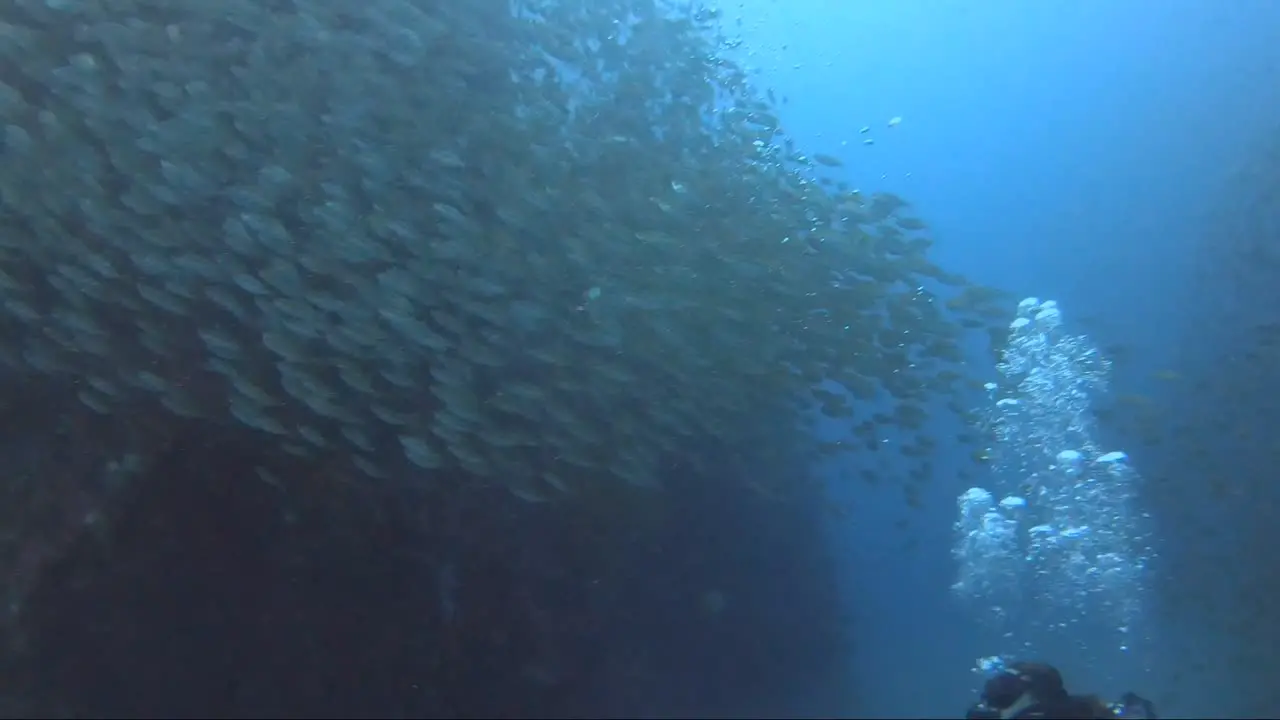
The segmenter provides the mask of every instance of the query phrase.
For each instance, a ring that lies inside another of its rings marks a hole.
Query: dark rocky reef
[[[523,504],[501,489],[458,495],[415,487],[350,483],[325,468],[285,461],[255,433],[194,421],[159,429],[78,412],[60,388],[28,386],[4,411],[15,476],[47,479],[10,498],[45,512],[8,535],[5,572],[25,578],[14,589],[0,689],[8,714],[44,717],[336,717],[755,716],[837,711],[846,642],[821,522],[824,510],[816,485],[800,485],[785,502],[736,491],[740,478],[684,483],[674,469],[665,492],[594,498],[590,507]],[[135,457],[135,477],[107,483],[103,465],[121,453]]]

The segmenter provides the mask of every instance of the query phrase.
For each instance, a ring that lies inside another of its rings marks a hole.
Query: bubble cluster
[[[1136,492],[1141,480],[1123,452],[1100,448],[1090,414],[1091,401],[1106,388],[1109,363],[1085,337],[1063,333],[1061,312],[1055,302],[1029,298],[1020,302],[1003,358],[997,368],[1003,380],[986,385],[991,400],[985,414],[997,446],[992,449],[994,483],[1009,494],[997,504],[993,492],[973,487],[960,496],[955,555],[960,570],[953,592],[997,619],[1006,620],[1013,609],[1023,612],[1032,624],[1052,629],[1069,628],[1086,617],[1103,618],[1123,634],[1140,613],[1144,574],[1151,553],[1145,542],[1145,518],[1136,507]]]
[[[983,598],[992,612],[999,615],[1018,603],[1019,579],[1023,569],[1018,537],[1018,524],[1004,503],[997,504],[993,495],[984,489],[974,487],[959,496],[958,505],[960,518],[956,525],[958,537],[953,553],[960,566],[959,576],[953,587],[954,592],[967,597]]]

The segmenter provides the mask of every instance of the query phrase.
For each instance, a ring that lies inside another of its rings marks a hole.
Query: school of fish
[[[290,454],[327,463],[366,480],[459,478],[540,503],[604,484],[660,489],[668,463],[707,443],[781,456],[793,451],[806,408],[848,423],[849,437],[824,449],[877,449],[882,423],[915,432],[925,422],[925,401],[963,387],[961,337],[1007,312],[989,292],[930,263],[927,229],[896,196],[851,190],[838,158],[801,152],[782,132],[771,95],[731,58],[720,13],[692,5],[645,0],[321,2],[314,0],[10,0],[0,11],[0,153],[0,361],[15,376],[73,384],[79,401],[96,413],[169,416],[252,428]],[[831,384],[859,399],[888,399],[896,409],[870,416]],[[902,449],[926,462],[931,441],[922,436]]]

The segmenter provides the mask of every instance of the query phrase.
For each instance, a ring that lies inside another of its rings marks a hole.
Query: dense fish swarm
[[[294,455],[321,458],[373,479],[450,472],[536,502],[607,481],[657,488],[667,464],[692,442],[769,443],[768,417],[794,418],[814,392],[828,416],[849,418],[857,442],[874,447],[874,435],[839,395],[813,387],[834,380],[862,399],[889,394],[901,403],[887,419],[915,429],[922,421],[921,398],[955,385],[961,325],[980,326],[986,292],[964,286],[948,311],[934,294],[942,285],[964,285],[926,261],[928,242],[895,196],[859,194],[820,176],[836,159],[804,157],[782,135],[770,101],[726,55],[715,12],[645,0],[575,2],[231,0],[12,0],[0,8],[0,111],[4,162],[0,169],[0,280],[5,364],[15,371],[74,381],[82,404],[103,414],[159,412],[256,428]]]

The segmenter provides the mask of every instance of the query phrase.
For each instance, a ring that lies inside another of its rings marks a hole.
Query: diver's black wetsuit
[[[966,720],[1113,720],[1157,720],[1152,703],[1132,693],[1126,693],[1117,704],[1108,705],[1095,696],[1067,694],[1057,669],[1043,663],[1018,662],[988,680],[983,690],[981,701],[966,712]]]
[[[1119,717],[1111,709],[1096,698],[1088,696],[1068,696],[1056,701],[1043,703],[1033,703],[1010,717],[1011,720],[1112,720]],[[979,704],[966,713],[966,720],[998,720],[1003,717],[999,711]]]
[[[1067,696],[1055,702],[1033,704],[1014,716],[1019,720],[1111,720],[1118,717],[1108,706],[1094,696]]]

